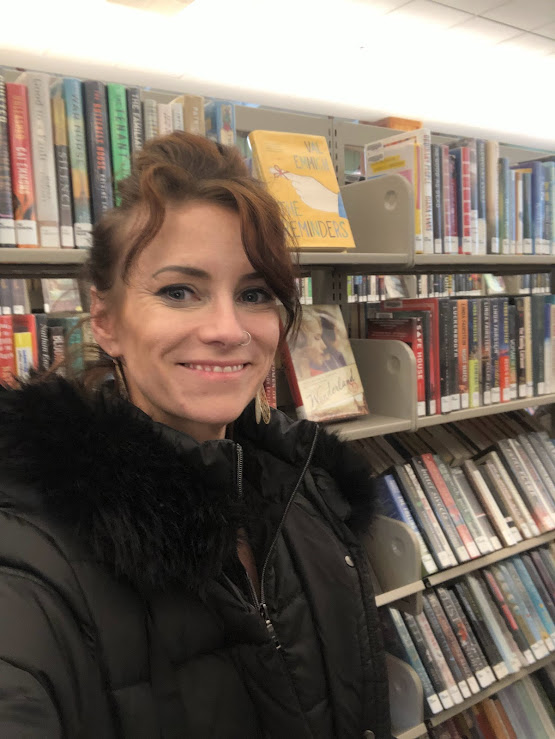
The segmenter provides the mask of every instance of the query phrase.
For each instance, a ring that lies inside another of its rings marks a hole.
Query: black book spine
[[[98,81],[85,81],[83,85],[84,111],[88,156],[93,224],[97,222],[105,212],[113,207],[112,173],[105,84]]]
[[[518,398],[518,344],[517,321],[517,311],[515,306],[511,304],[508,307],[508,328],[509,350],[509,392],[511,400]]]
[[[441,413],[448,413],[451,409],[451,392],[450,371],[449,350],[451,327],[451,315],[449,299],[441,299],[438,304],[439,306],[439,354],[440,376]]]
[[[48,315],[43,313],[41,314],[35,314],[36,329],[37,333],[38,355],[38,367],[40,371],[47,371],[50,367],[51,360],[50,355],[49,336],[47,319],[48,321]]]
[[[448,696],[448,688],[434,660],[430,650],[419,626],[413,616],[407,613],[403,613],[403,618],[412,638],[421,660],[431,681],[441,700],[444,704],[445,697]]]
[[[499,403],[501,398],[500,391],[501,386],[500,363],[500,344],[499,340],[500,336],[500,306],[498,298],[490,298],[491,304],[491,351],[492,373],[492,403]]]
[[[137,87],[131,87],[126,90],[127,99],[128,117],[130,136],[130,141],[131,153],[134,154],[142,149],[144,141],[144,132],[143,113],[140,96],[140,89]]]
[[[492,378],[492,331],[491,308],[491,298],[483,298],[481,302],[482,328],[482,401],[483,405],[488,405],[492,403],[492,389],[493,385]]]
[[[441,146],[437,144],[431,144],[432,179],[433,205],[433,225],[434,247],[434,253],[439,254],[443,253],[443,194],[442,171],[442,161]]]
[[[453,298],[449,302],[451,317],[451,329],[449,333],[449,346],[448,350],[449,356],[449,371],[450,393],[450,410],[460,410],[461,406],[460,386],[459,377],[459,302]]]
[[[416,457],[411,460],[412,467],[415,471],[433,510],[456,557],[459,562],[468,560],[466,549],[457,531],[446,507],[429,474],[423,461]]]
[[[495,669],[498,664],[504,664],[503,659],[495,644],[483,619],[479,608],[475,601],[473,596],[468,587],[464,581],[458,581],[453,585],[458,596],[460,604],[464,610],[482,650],[486,655],[491,667]]]
[[[544,358],[545,348],[544,343],[545,299],[543,295],[534,293],[531,297],[532,323],[532,360],[533,392],[534,396],[540,395],[545,392],[544,383],[545,379],[544,374]]]
[[[12,191],[8,131],[8,119],[5,84],[3,76],[0,74],[0,247],[16,247]]]
[[[442,605],[461,648],[471,668],[482,688],[487,687],[494,679],[493,673],[465,615],[454,593],[445,588],[436,588],[436,593]]]

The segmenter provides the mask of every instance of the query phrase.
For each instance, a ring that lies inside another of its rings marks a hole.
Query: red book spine
[[[440,368],[439,335],[439,307],[437,298],[424,298],[420,299],[389,300],[382,301],[381,308],[386,311],[426,310],[430,312],[431,322],[431,333],[432,355],[429,363],[430,383],[432,390],[432,394],[435,405],[431,410],[432,415],[440,412],[441,405]]]
[[[426,453],[421,455],[422,460],[426,466],[434,484],[442,499],[445,506],[470,557],[476,559],[480,554],[475,542],[454,500],[444,479],[438,469],[431,453]]]
[[[469,147],[461,146],[462,154],[461,162],[462,186],[462,223],[463,227],[462,240],[462,254],[472,254],[471,221],[471,184],[470,161],[470,152]]]
[[[458,359],[459,365],[458,369],[459,385],[459,389],[461,400],[461,408],[465,409],[469,407],[469,368],[468,323],[468,301],[465,299],[458,299],[458,339],[459,343],[458,352]]]
[[[13,328],[14,332],[27,332],[31,334],[33,353],[33,365],[36,369],[38,366],[38,358],[39,354],[38,349],[38,340],[35,316],[31,314],[15,314],[12,316],[13,320]]]
[[[449,175],[450,197],[450,208],[449,217],[451,234],[454,238],[455,243],[459,244],[458,219],[458,209],[457,186],[456,168],[454,158],[451,154],[449,157]]]
[[[277,408],[277,399],[276,376],[276,370],[275,365],[273,362],[263,384],[267,399],[270,407]]]
[[[13,316],[9,315],[0,315],[0,385],[12,387],[16,385],[15,379],[16,371],[15,356],[13,342]]]
[[[6,94],[8,114],[8,123],[14,208],[14,214],[17,246],[27,248],[39,247],[34,192],[28,102],[28,91],[25,85],[13,83],[6,83]]]

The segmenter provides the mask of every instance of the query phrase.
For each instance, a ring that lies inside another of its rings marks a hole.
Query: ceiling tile
[[[502,47],[508,46],[516,48],[526,49],[537,52],[541,54],[551,54],[555,49],[555,41],[530,33],[524,33],[500,44]]]
[[[459,32],[475,36],[495,44],[505,41],[521,34],[520,30],[491,20],[479,17],[472,17],[472,18],[456,26],[452,31]]]
[[[481,14],[487,11],[509,2],[509,0],[441,0],[441,4],[472,14]]]
[[[428,0],[411,0],[413,1],[392,12],[392,15],[397,14],[422,20],[440,27],[449,28],[470,18],[471,14]]]
[[[555,22],[549,24],[540,26],[533,29],[534,33],[551,38],[551,39],[555,39]]]
[[[356,4],[368,6],[376,10],[384,13],[389,12],[395,9],[407,4],[411,0],[353,0]]]
[[[545,24],[555,22],[555,4],[554,0],[512,0],[499,7],[484,12],[483,15],[491,19],[526,30],[531,30]]]

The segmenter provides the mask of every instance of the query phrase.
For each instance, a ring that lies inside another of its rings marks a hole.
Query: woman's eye
[[[268,290],[261,288],[253,288],[243,292],[241,296],[242,301],[248,304],[260,304],[267,303],[271,302],[275,300],[272,294]]]
[[[188,299],[193,295],[193,291],[189,288],[185,286],[181,285],[172,285],[162,288],[157,294],[165,297],[172,301],[181,302]]]

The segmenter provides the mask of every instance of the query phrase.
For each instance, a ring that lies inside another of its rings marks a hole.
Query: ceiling
[[[471,34],[495,45],[502,45],[532,50],[537,53],[548,55],[555,54],[555,0],[440,0],[359,0],[354,1],[385,14],[394,14],[411,17],[453,32]]]
[[[147,12],[136,6],[185,4],[188,0],[123,0],[125,4],[96,0],[18,0],[17,4],[1,0],[0,65],[138,85],[174,93],[189,92],[291,110],[370,121],[390,115],[419,119],[435,131],[498,138],[520,145],[552,150],[555,146],[555,0],[221,0],[196,0],[175,15]]]

